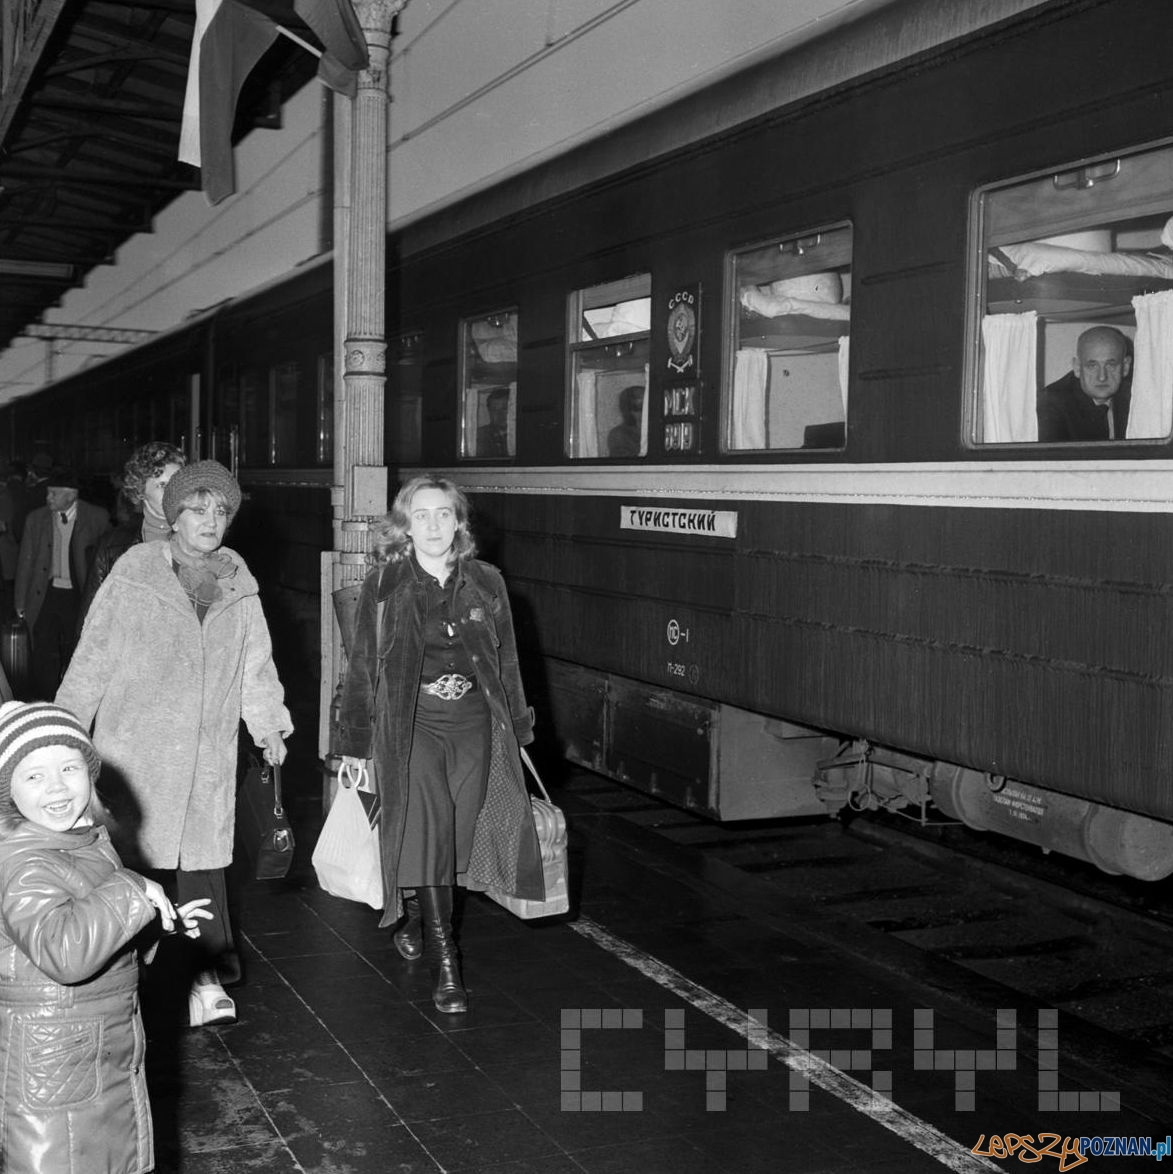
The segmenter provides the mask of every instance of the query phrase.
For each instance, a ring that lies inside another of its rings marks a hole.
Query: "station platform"
[[[523,923],[481,895],[465,895],[458,922],[470,1011],[450,1017],[433,1009],[427,963],[402,960],[372,909],[331,897],[318,889],[309,856],[321,817],[320,781],[287,770],[299,843],[296,867],[284,882],[258,882],[238,875],[245,982],[233,989],[240,1020],[232,1026],[151,1032],[149,1063],[160,1171],[192,1174],[315,1172],[334,1174],[616,1174],[769,1174],[782,1170],[807,1174],[1014,1170],[1152,1170],[1154,1159],[1073,1154],[1079,1137],[1163,1141],[1173,1128],[1167,1069],[1068,1024],[1004,990],[968,984],[917,955],[841,939],[796,891],[781,904],[749,875],[715,864],[564,795],[571,830],[572,913],[552,922]]]

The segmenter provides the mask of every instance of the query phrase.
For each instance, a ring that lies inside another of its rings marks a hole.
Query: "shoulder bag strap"
[[[532,776],[541,794],[546,801],[551,802],[550,797],[525,747],[519,747],[520,755],[524,764]]]

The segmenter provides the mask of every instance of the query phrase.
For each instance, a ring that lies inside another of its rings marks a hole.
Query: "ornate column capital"
[[[366,37],[371,58],[370,71],[385,69],[389,52],[393,21],[406,5],[407,0],[353,0],[353,8]]]

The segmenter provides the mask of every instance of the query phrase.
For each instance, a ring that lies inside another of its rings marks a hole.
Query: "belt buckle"
[[[459,673],[451,673],[443,675],[432,682],[427,683],[422,686],[423,691],[446,701],[452,701],[459,700],[473,688],[473,681]]]

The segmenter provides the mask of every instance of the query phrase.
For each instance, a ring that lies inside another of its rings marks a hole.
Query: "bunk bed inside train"
[[[843,447],[845,436],[851,297],[851,227],[840,225],[803,235],[778,240],[733,254],[731,288],[735,295],[732,387],[725,439],[729,449],[764,450]]]

